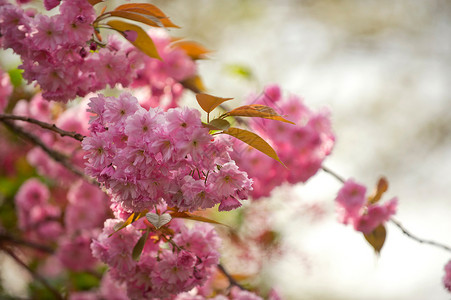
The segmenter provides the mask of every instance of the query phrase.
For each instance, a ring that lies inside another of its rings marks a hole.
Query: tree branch
[[[0,245],[4,242],[13,244],[23,246],[37,250],[50,254],[51,254],[55,253],[53,249],[44,245],[39,244],[24,240],[14,237],[8,234],[2,233],[0,233]]]
[[[221,264],[218,264],[217,266],[220,271],[224,274],[229,281],[230,282],[230,286],[236,286],[242,290],[248,290],[245,288],[234,279],[225,269]]]
[[[67,170],[91,183],[96,184],[94,185],[99,185],[98,181],[94,181],[86,176],[83,172],[76,168],[70,163],[67,161],[67,157],[61,153],[50,148],[46,145],[35,135],[31,133],[25,131],[22,127],[15,125],[12,121],[5,119],[0,119],[0,121],[4,123],[9,129],[18,134],[27,140],[38,146],[53,159],[63,165]]]
[[[342,183],[345,183],[346,180],[342,177],[330,169],[324,166],[321,166],[321,168],[324,172],[328,173],[334,177],[339,181]]]
[[[427,244],[441,248],[449,252],[451,252],[451,247],[445,245],[434,241],[428,240],[426,240],[419,238],[408,231],[397,221],[393,218],[391,218],[390,221],[402,231],[405,235],[414,240],[418,242],[423,244]]]
[[[12,258],[20,265],[24,268],[32,275],[34,279],[38,281],[54,295],[55,299],[62,300],[64,299],[60,293],[55,289],[40,275],[34,271],[25,263],[11,250],[7,248],[0,245],[0,249],[1,249],[5,252]]]
[[[51,124],[34,119],[29,117],[13,115],[11,114],[0,114],[0,121],[7,120],[18,120],[31,123],[39,126],[45,129],[58,133],[61,137],[67,136],[79,141],[83,140],[85,136],[79,133],[66,131],[58,127],[54,124]]]

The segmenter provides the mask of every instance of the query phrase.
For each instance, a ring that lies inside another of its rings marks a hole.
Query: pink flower
[[[37,49],[42,50],[54,51],[63,41],[63,30],[62,23],[58,21],[56,17],[50,17],[43,15],[38,15],[35,19],[36,25],[36,31],[31,34],[33,44]]]
[[[60,4],[60,0],[44,0],[44,5],[46,9],[46,10],[50,10],[54,8]]]
[[[444,266],[445,274],[443,278],[443,283],[446,289],[451,292],[451,260]]]
[[[343,187],[339,190],[338,194],[335,200],[336,202],[337,209],[339,213],[339,219],[343,224],[354,223],[360,216],[361,211],[366,201],[365,195],[366,191],[366,187],[362,186],[351,179],[344,183]]]
[[[366,188],[350,179],[345,182],[343,186],[339,191],[335,201],[338,213],[339,213],[339,221],[344,224],[352,224],[356,230],[368,234],[370,233],[380,225],[388,221],[392,215],[396,213],[398,199],[394,198],[384,204],[374,203],[367,201],[365,196]]]
[[[36,178],[32,178],[24,182],[18,191],[15,198],[16,204],[19,209],[28,210],[32,207],[41,205],[47,202],[50,196],[49,189]]]
[[[11,95],[13,89],[11,84],[9,74],[5,73],[0,69],[0,113],[2,113],[6,107],[8,103],[10,95]]]
[[[93,257],[90,247],[92,235],[92,233],[84,231],[82,234],[78,234],[72,237],[64,236],[59,242],[59,247],[56,255],[64,266],[69,269],[75,271],[81,271],[92,270],[96,268],[97,259]]]
[[[397,199],[395,198],[382,205],[369,205],[366,213],[365,213],[359,217],[354,225],[355,229],[364,233],[364,234],[368,234],[372,232],[375,228],[384,223],[388,221],[392,215],[396,214],[397,203]]]

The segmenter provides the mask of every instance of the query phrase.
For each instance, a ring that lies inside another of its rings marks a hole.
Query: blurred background
[[[172,30],[171,34],[199,41],[214,51],[208,60],[200,62],[200,72],[210,93],[218,96],[244,99],[250,92],[260,92],[266,84],[279,83],[285,94],[296,94],[304,97],[305,103],[315,109],[330,108],[337,141],[335,149],[324,164],[346,178],[352,177],[372,190],[381,174],[387,176],[390,186],[383,200],[388,200],[395,196],[399,198],[397,218],[406,228],[419,237],[451,245],[451,181],[449,173],[451,166],[451,1],[397,0],[323,0],[287,1],[242,0],[216,1],[209,0],[181,1],[153,1],[183,29]],[[285,246],[292,254],[273,261],[265,276],[288,299],[450,299],[442,284],[443,266],[451,257],[451,253],[428,245],[422,245],[405,236],[391,223],[387,224],[388,236],[379,258],[360,234],[336,221],[333,202],[340,183],[327,174],[320,172],[304,185],[280,188],[273,197],[276,222],[284,234]],[[319,203],[323,212],[319,220],[297,208],[310,207],[314,203]]]
[[[260,92],[265,85],[277,83],[282,87],[284,95],[295,94],[302,96],[306,104],[316,110],[326,107],[330,110],[337,141],[332,154],[324,164],[345,178],[351,177],[372,189],[381,175],[387,176],[390,186],[383,200],[397,196],[399,200],[397,219],[410,231],[419,237],[451,245],[451,178],[448,172],[451,168],[451,2],[447,0],[304,0],[227,0],[160,0],[151,2],[163,10],[181,29],[171,30],[170,34],[197,41],[213,51],[209,60],[200,61],[200,73],[210,94],[244,100],[247,95]],[[263,277],[287,299],[449,299],[450,295],[442,286],[443,267],[451,257],[451,253],[428,245],[419,244],[401,233],[392,223],[387,224],[388,237],[379,257],[361,235],[352,229],[337,222],[333,202],[341,183],[322,171],[305,184],[279,188],[270,200],[276,225],[283,233],[283,242],[287,255],[270,262]]]

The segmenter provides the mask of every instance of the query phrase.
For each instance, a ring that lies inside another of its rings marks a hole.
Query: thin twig
[[[34,271],[16,255],[14,252],[7,248],[2,246],[0,249],[4,251],[20,265],[24,268],[32,275],[34,279],[38,281],[45,287],[54,295],[55,299],[62,300],[64,299],[60,293],[55,289],[40,275]]]
[[[39,126],[45,129],[58,133],[61,137],[67,136],[79,141],[83,140],[85,136],[81,134],[74,132],[70,132],[62,129],[58,127],[54,124],[52,124],[40,121],[29,117],[13,115],[11,114],[0,114],[0,120],[18,120],[31,123]]]
[[[389,220],[400,229],[405,235],[414,240],[418,242],[423,244],[427,244],[441,248],[447,251],[451,252],[451,247],[445,245],[434,241],[421,239],[416,236],[412,234],[403,227],[399,222],[392,218]]]
[[[324,166],[321,166],[321,168],[324,172],[328,173],[334,177],[339,181],[342,183],[345,183],[346,180],[342,177],[330,169]]]
[[[242,290],[248,290],[245,288],[234,279],[225,269],[221,264],[218,264],[217,266],[220,271],[224,274],[229,281],[231,286],[236,286]]]
[[[66,156],[61,153],[50,148],[43,143],[40,138],[31,133],[27,132],[21,127],[16,125],[10,120],[2,119],[0,121],[4,123],[9,129],[18,134],[24,138],[30,141],[37,146],[38,146],[46,153],[56,161],[63,165],[67,169],[74,174],[84,179],[89,182],[94,184],[99,185],[99,183],[87,177],[83,172],[76,168],[70,163],[67,160]]]
[[[34,249],[51,254],[55,251],[51,248],[44,245],[39,244],[24,240],[14,237],[8,234],[0,234],[0,245],[3,241],[8,242],[17,245],[23,246]]]

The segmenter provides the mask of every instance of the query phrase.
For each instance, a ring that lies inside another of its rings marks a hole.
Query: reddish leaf
[[[230,116],[253,117],[257,117],[275,120],[292,124],[296,124],[287,120],[281,116],[273,109],[264,105],[254,104],[252,105],[247,105],[236,108],[231,111],[226,113],[225,116]]]
[[[227,226],[227,225],[221,223],[208,218],[192,214],[193,213],[186,212],[182,212],[174,211],[169,213],[172,217],[173,218],[181,218],[198,221]]]
[[[112,16],[119,17],[139,22],[155,27],[161,27],[158,23],[148,17],[142,16],[142,15],[126,11],[113,11],[108,13]]]
[[[115,11],[126,11],[138,13],[151,16],[158,18],[162,25],[166,27],[171,27],[178,28],[180,27],[172,23],[169,19],[159,8],[154,5],[146,3],[130,3],[132,4],[127,4],[121,5],[115,8]]]
[[[183,86],[184,87],[194,92],[195,93],[200,93],[205,91],[206,89],[201,79],[198,75],[196,75],[194,76],[189,78],[184,80],[185,81],[180,82]]]
[[[242,141],[265,154],[279,162],[286,167],[280,160],[277,154],[273,148],[262,138],[256,134],[252,132],[234,127],[230,127],[229,129],[223,132],[224,133],[232,136]]]
[[[364,234],[365,239],[367,240],[369,244],[373,247],[376,253],[379,254],[384,244],[386,237],[386,231],[385,227],[381,224],[369,234]]]
[[[117,20],[112,20],[106,23],[116,30],[120,32],[125,36],[125,31],[135,31],[137,34],[137,38],[133,41],[128,41],[131,43],[137,48],[143,52],[150,57],[154,58],[161,59],[154,44],[152,40],[142,28],[138,26],[132,24]]]
[[[103,2],[103,0],[88,0],[89,3],[93,6],[99,3]]]
[[[385,193],[388,189],[388,182],[386,178],[385,177],[381,177],[378,182],[376,189],[372,195],[370,196],[369,197],[369,203],[373,204],[378,202],[381,198],[384,192]]]
[[[209,129],[212,130],[227,130],[231,125],[227,120],[221,119],[215,119],[206,124],[204,123],[203,125]]]
[[[229,100],[234,99],[232,98],[223,98],[217,97],[210,95],[201,93],[197,93],[196,96],[197,101],[201,107],[205,112],[209,113],[222,103]]]
[[[114,232],[113,233],[108,236],[110,236],[117,232],[136,221],[137,220],[145,216],[148,211],[149,210],[145,210],[139,213],[133,213],[128,217],[126,221],[116,224],[113,228]]]
[[[171,44],[172,47],[175,47],[180,49],[184,51],[189,56],[194,60],[205,58],[205,54],[212,52],[201,45],[195,42],[191,41],[180,41],[180,40]]]

